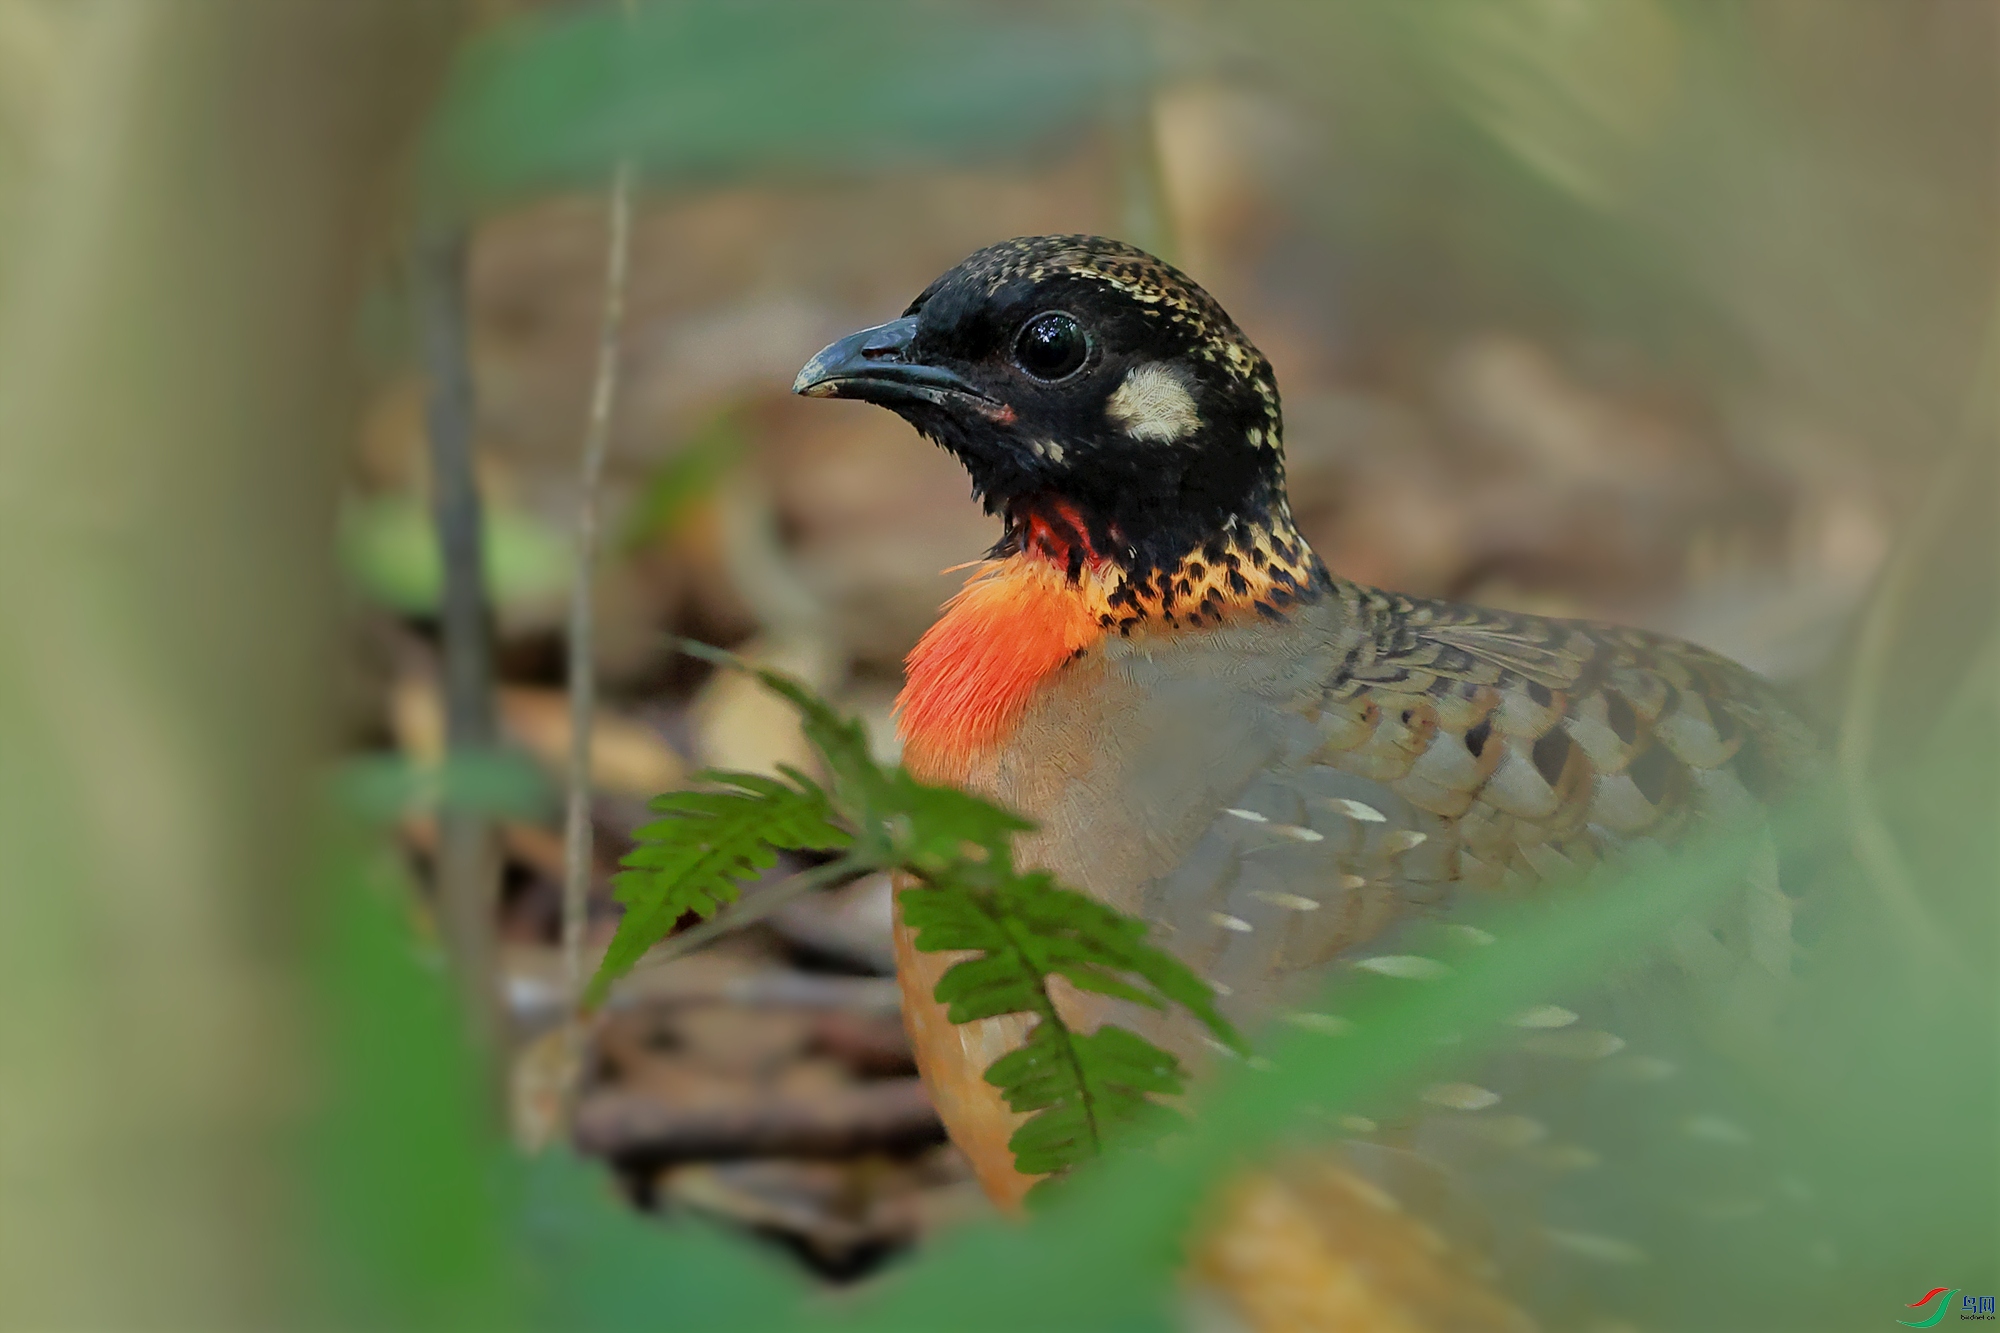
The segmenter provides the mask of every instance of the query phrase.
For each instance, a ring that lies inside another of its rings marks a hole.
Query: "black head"
[[[1015,239],[981,250],[931,284],[899,319],[835,342],[807,363],[793,387],[798,394],[866,399],[889,407],[961,459],[987,509],[1008,519],[1007,547],[1037,516],[1084,522],[1093,549],[1165,565],[1238,521],[1261,525],[1285,517],[1279,399],[1270,366],[1217,303],[1187,276],[1129,244],[1087,235]]]

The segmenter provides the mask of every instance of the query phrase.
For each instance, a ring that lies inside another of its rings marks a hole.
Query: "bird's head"
[[[1043,540],[1057,559],[1108,558],[1131,570],[1169,570],[1205,546],[1248,529],[1291,531],[1285,500],[1279,399],[1271,367],[1220,306],[1194,281],[1142,250],[1105,238],[1069,235],[1016,239],[982,249],[933,282],[896,320],[847,336],[821,351],[800,372],[793,389],[807,396],[857,398],[887,406],[960,459],[987,509],[1007,521],[998,555],[1028,550]]]

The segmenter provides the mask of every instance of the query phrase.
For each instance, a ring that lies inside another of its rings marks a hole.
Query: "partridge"
[[[1725,658],[1683,641],[1615,626],[1494,611],[1365,587],[1330,572],[1295,528],[1287,499],[1280,396],[1271,366],[1204,289],[1164,262],[1119,241],[1075,235],[1015,239],[983,249],[937,279],[897,319],[830,344],[801,370],[795,392],[885,405],[958,458],[1004,535],[910,655],[898,713],[906,764],[922,779],[963,785],[1035,820],[1020,859],[1152,924],[1155,936],[1215,984],[1233,1017],[1252,1028],[1311,991],[1330,967],[1372,951],[1407,921],[1448,919],[1457,905],[1628,861],[1707,826],[1758,820],[1815,766],[1816,741],[1765,681]],[[1018,1200],[1024,1188],[1005,1147],[1014,1119],[981,1074],[1022,1032],[1006,1019],[953,1027],[930,995],[949,959],[916,953],[899,927],[899,975],[921,1065],[948,1128],[997,1199]],[[1750,1010],[1784,981],[1791,949],[1791,903],[1770,871],[1673,965],[1726,1006]],[[1550,1009],[1579,1055],[1608,1053],[1626,1041]],[[1200,1037],[1183,1028],[1162,1039],[1194,1057]],[[1493,1094],[1461,1084],[1460,1110]]]

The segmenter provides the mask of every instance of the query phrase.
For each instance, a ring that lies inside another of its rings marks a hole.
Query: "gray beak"
[[[889,405],[915,400],[938,404],[953,394],[985,399],[954,372],[907,359],[910,342],[916,330],[917,316],[908,316],[851,334],[829,345],[808,361],[794,382],[793,392],[805,396],[859,399]]]

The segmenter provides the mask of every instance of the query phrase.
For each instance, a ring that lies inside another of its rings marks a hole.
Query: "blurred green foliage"
[[[442,596],[443,574],[434,519],[428,507],[412,495],[387,495],[348,501],[341,518],[341,555],[347,574],[362,592],[389,609],[410,614],[435,614]],[[552,526],[530,513],[496,504],[485,512],[485,583],[494,602],[502,607],[559,598],[567,587],[572,557],[566,541]]]
[[[662,462],[648,478],[624,526],[621,543],[630,549],[671,537],[735,464],[745,455],[748,445],[745,429],[734,413],[724,412]]]
[[[849,0],[835,5],[791,0],[695,0],[641,6],[630,16],[609,5],[558,11],[510,22],[474,43],[456,70],[429,143],[428,176],[438,208],[484,207],[529,191],[601,183],[619,160],[632,156],[651,182],[681,185],[764,177],[825,178],[898,167],[951,164],[1023,150],[1142,88],[1150,68],[1140,29],[1102,6],[1032,5],[1001,7],[905,0]]]
[[[408,908],[417,896],[391,854],[351,834],[328,849],[327,911],[316,966],[328,1095],[303,1149],[316,1210],[312,1307],[342,1327],[507,1330],[770,1329],[790,1323],[804,1295],[801,1280],[785,1262],[690,1222],[663,1227],[639,1219],[601,1170],[557,1153],[529,1161],[515,1154],[496,1129],[436,942],[415,932]]]
[[[406,929],[411,887],[385,847],[373,854],[344,846],[326,857],[331,870],[319,965],[330,1095],[322,1124],[307,1150],[328,1243],[320,1246],[329,1311],[357,1325],[454,1328],[499,1327],[517,1298],[504,1247],[508,1218],[499,1152],[478,1103],[476,1064],[462,1038],[462,1021],[436,951],[423,951]]]
[[[558,805],[549,779],[531,757],[511,749],[471,756],[448,756],[435,765],[420,764],[400,755],[364,755],[345,760],[332,775],[329,803],[344,814],[370,823],[386,823],[400,816],[432,813],[442,806],[454,805],[509,819],[533,820],[547,817]]]

